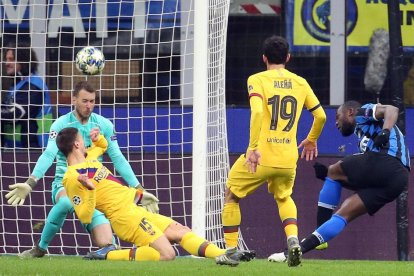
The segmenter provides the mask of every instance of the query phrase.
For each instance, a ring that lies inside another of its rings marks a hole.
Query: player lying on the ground
[[[56,140],[59,150],[67,157],[68,169],[63,178],[63,184],[72,203],[79,220],[84,223],[90,223],[94,208],[103,212],[109,220],[114,231],[120,239],[135,244],[138,248],[122,250],[116,250],[116,246],[111,244],[88,254],[85,258],[92,259],[125,260],[173,260],[176,252],[170,243],[179,243],[189,254],[215,259],[217,264],[236,265],[241,261],[249,261],[255,257],[255,251],[243,251],[232,249],[227,251],[218,247],[193,233],[189,228],[163,215],[150,213],[142,207],[136,205],[142,198],[142,190],[129,188],[120,184],[108,169],[99,162],[96,158],[105,152],[108,142],[102,135],[91,137],[93,145],[87,152],[82,137],[77,128],[65,128],[59,132]]]
[[[373,215],[386,204],[396,199],[407,186],[410,167],[410,155],[403,135],[396,125],[398,114],[398,108],[390,105],[372,104],[361,105],[354,101],[348,101],[339,107],[336,114],[336,126],[343,136],[350,136],[353,132],[359,137],[359,148],[362,154],[358,154],[346,157],[341,161],[329,166],[327,171],[320,167],[317,171],[317,177],[325,180],[319,199],[318,215],[324,223],[305,239],[301,243],[302,252],[305,253],[330,240],[340,234],[347,224],[356,218],[366,213]],[[333,207],[339,204],[342,187],[355,191],[355,193],[344,201],[337,212],[332,217]],[[271,255],[269,261],[281,262],[286,260],[284,252]],[[328,175],[323,175],[325,170]]]

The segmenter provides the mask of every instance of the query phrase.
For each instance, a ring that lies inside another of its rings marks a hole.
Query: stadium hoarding
[[[286,17],[287,37],[292,47],[292,52],[329,51],[330,31],[330,0],[288,0],[286,7]],[[347,0],[347,5],[346,26],[348,51],[353,52],[364,52],[368,51],[369,41],[374,30],[381,28],[388,30],[388,25],[387,0]],[[414,51],[414,36],[412,35],[414,31],[414,1],[410,0],[400,0],[401,23],[401,27],[404,49],[408,51]]]
[[[47,37],[52,38],[57,37],[60,30],[64,28],[72,29],[74,35],[79,38],[86,37],[88,32],[92,31],[95,32],[97,37],[106,38],[109,30],[130,30],[134,31],[134,37],[144,37],[143,30],[175,27],[180,19],[180,0],[149,1],[119,0],[52,0],[48,1],[44,0],[0,0],[0,37],[5,31],[10,32],[14,30],[19,30],[19,32],[31,31],[32,26],[30,20],[39,20],[34,13],[40,4],[44,4],[44,8],[47,9]]]
[[[192,107],[183,107],[184,111],[183,115],[178,116],[182,107],[171,107],[159,106],[156,108],[148,106],[135,106],[128,109],[124,107],[111,108],[109,107],[101,107],[97,112],[107,118],[114,118],[114,122],[117,128],[117,136],[119,145],[122,150],[141,151],[150,153],[157,152],[168,152],[177,153],[181,151],[190,154],[192,150],[193,133],[190,127],[193,117]],[[359,147],[358,140],[355,135],[344,137],[339,133],[335,125],[336,107],[326,107],[327,121],[322,134],[318,141],[318,150],[321,155],[338,156],[342,156],[356,153]],[[244,153],[249,142],[249,137],[246,133],[246,129],[249,129],[250,116],[249,109],[245,107],[243,108],[227,108],[226,114],[227,122],[228,148],[230,154],[240,153]],[[305,139],[313,122],[313,116],[308,112],[304,112],[301,117],[299,123],[302,127],[298,128],[297,139],[299,141]],[[407,127],[406,139],[409,149],[414,148],[414,140],[413,129]],[[406,115],[407,126],[414,125],[414,108],[406,108]],[[59,107],[58,113],[65,114],[71,111],[70,107]],[[165,115],[169,112],[177,115],[169,117]],[[128,118],[128,113],[135,114],[136,117]],[[153,141],[157,140],[159,145],[154,146]],[[143,126],[142,130],[134,127],[136,126]],[[179,141],[184,141],[184,145],[180,145]],[[134,126],[128,130],[128,126]],[[142,136],[136,134],[142,132]]]

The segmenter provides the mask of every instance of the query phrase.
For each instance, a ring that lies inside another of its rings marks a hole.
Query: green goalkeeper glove
[[[9,186],[10,191],[5,195],[6,199],[8,199],[7,203],[13,206],[15,206],[19,205],[19,206],[23,205],[28,194],[32,191],[32,187],[36,186],[37,181],[33,178],[31,177],[23,183],[17,183]]]
[[[158,204],[159,200],[152,194],[148,192],[144,191],[143,190],[143,194],[140,204],[141,202],[142,207],[143,207],[148,211],[152,213],[159,213],[159,209]]]

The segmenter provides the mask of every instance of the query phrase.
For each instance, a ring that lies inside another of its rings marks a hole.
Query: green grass
[[[165,276],[170,275],[178,276],[187,275],[213,275],[217,276],[228,275],[258,275],[262,276],[271,275],[325,275],[336,276],[345,275],[349,276],[358,275],[414,275],[414,262],[369,261],[327,260],[303,260],[302,265],[294,268],[289,268],[286,263],[270,263],[263,259],[258,259],[254,260],[249,263],[242,263],[237,267],[220,266],[215,264],[213,260],[206,259],[184,258],[179,258],[171,262],[139,262],[117,261],[89,261],[83,260],[79,257],[45,257],[41,259],[27,260],[20,260],[17,256],[0,256],[0,275],[91,275],[161,275]]]

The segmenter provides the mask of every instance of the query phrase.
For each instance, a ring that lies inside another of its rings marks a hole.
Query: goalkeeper
[[[53,163],[55,158],[57,162],[56,167],[54,180],[52,184],[52,201],[54,205],[48,214],[44,228],[43,228],[40,240],[34,247],[19,254],[20,258],[38,258],[44,256],[49,244],[53,238],[61,229],[68,213],[73,212],[73,206],[67,195],[62,183],[62,179],[67,167],[66,158],[58,149],[55,139],[60,130],[69,126],[78,128],[82,136],[85,137],[86,146],[89,147],[92,143],[89,136],[92,129],[98,127],[109,142],[108,149],[108,154],[114,164],[116,170],[131,187],[142,189],[142,188],[130,165],[121,152],[119,148],[113,124],[107,119],[93,112],[95,104],[96,92],[94,88],[86,81],[80,81],[75,86],[73,93],[73,98],[74,110],[71,112],[58,118],[52,125],[46,150],[42,154],[39,158],[31,175],[25,183],[19,183],[8,186],[11,190],[6,196],[8,203],[15,206],[19,205],[23,205],[27,196]],[[113,241],[113,236],[110,224],[106,217],[100,212],[95,209],[91,222],[84,226],[87,231],[91,234],[93,242],[99,247],[103,246]],[[158,212],[158,199],[148,192],[144,192],[141,204],[147,207],[150,211]]]
[[[142,207],[135,205],[142,200],[143,193],[142,189],[134,189],[121,185],[108,169],[95,159],[104,153],[109,144],[103,135],[91,134],[93,143],[92,147],[86,150],[83,138],[78,129],[69,127],[60,131],[56,139],[59,150],[67,157],[68,167],[62,181],[69,198],[72,202],[76,213],[81,222],[87,224],[91,222],[95,208],[103,212],[110,221],[113,229],[117,236],[121,239],[135,244],[138,248],[122,250],[117,250],[111,243],[97,251],[90,252],[85,258],[90,259],[127,260],[143,261],[148,260],[174,260],[175,252],[170,242],[178,242],[189,254],[210,258],[215,258],[218,264],[235,266],[241,261],[249,261],[255,256],[255,252],[222,249],[191,232],[191,230],[168,217],[148,212]]]

